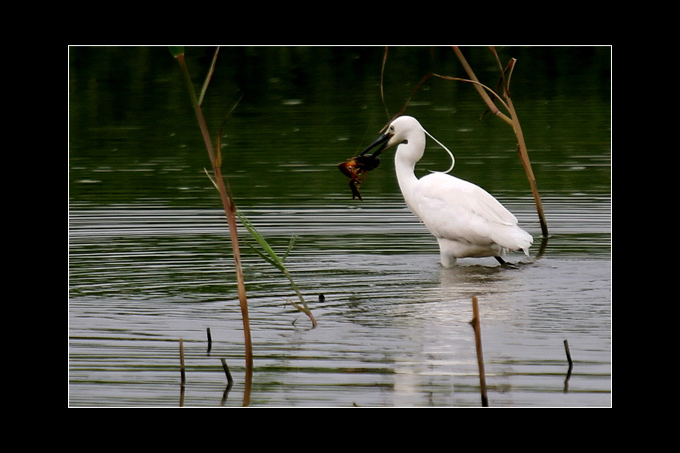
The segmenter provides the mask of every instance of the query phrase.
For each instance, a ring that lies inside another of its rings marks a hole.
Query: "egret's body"
[[[441,264],[445,267],[452,267],[458,258],[469,257],[496,257],[500,263],[504,263],[501,256],[510,251],[522,250],[528,255],[528,249],[533,241],[533,237],[518,226],[516,217],[491,195],[477,185],[441,172],[435,172],[418,179],[414,172],[416,163],[422,158],[425,147],[425,131],[417,120],[411,117],[405,116],[396,119],[385,133],[372,146],[386,142],[378,153],[387,147],[398,144],[395,156],[395,168],[399,186],[408,207],[420,218],[431,234],[437,238],[440,249]]]

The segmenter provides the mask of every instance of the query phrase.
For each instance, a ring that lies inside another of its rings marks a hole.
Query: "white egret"
[[[506,264],[502,257],[506,252],[522,250],[529,256],[528,249],[533,241],[532,236],[518,226],[516,217],[488,192],[474,184],[442,172],[434,172],[419,179],[414,174],[415,165],[423,157],[427,133],[414,117],[402,116],[393,121],[386,132],[367,148],[362,154],[378,146],[383,145],[372,155],[377,157],[383,150],[396,144],[395,167],[398,183],[406,203],[410,210],[417,215],[439,243],[441,263],[444,267],[452,267],[461,257],[495,257],[500,264]],[[449,150],[452,160],[451,170],[456,162]]]

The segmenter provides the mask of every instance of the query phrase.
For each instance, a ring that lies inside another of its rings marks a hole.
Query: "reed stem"
[[[478,364],[479,371],[480,387],[481,399],[483,407],[488,407],[488,403],[485,373],[483,355],[482,351],[481,332],[477,296],[472,296],[473,318],[470,322],[473,328],[475,336],[475,341]]]
[[[240,307],[242,314],[244,332],[246,373],[246,388],[249,389],[252,378],[253,362],[252,347],[245,282],[243,274],[238,237],[236,215],[236,207],[222,175],[221,168],[218,161],[214,146],[208,130],[207,124],[194,88],[184,57],[184,52],[182,48],[172,48],[171,52],[178,62],[185,80],[191,101],[211,163],[215,175],[215,179],[227,219],[234,258]],[[210,79],[211,78],[215,59],[202,88],[201,102]],[[247,394],[244,399],[248,398]]]
[[[491,50],[495,57],[501,71],[503,83],[503,94],[506,106],[510,114],[510,118],[500,112],[479,82],[474,72],[460,50],[457,46],[453,46],[453,49],[468,75],[475,83],[474,85],[480,95],[491,111],[497,116],[512,126],[517,139],[518,145],[517,151],[519,155],[529,182],[536,206],[543,236],[547,237],[549,233],[540,195],[538,191],[535,177],[532,168],[522,130],[510,95],[509,86],[509,78],[505,78],[505,73],[495,50],[492,46]],[[511,73],[516,61],[514,58],[510,63],[508,67],[509,72]]]
[[[186,382],[185,364],[184,359],[183,343],[183,339],[179,339],[179,348],[180,364],[181,382],[181,386],[184,386]]]

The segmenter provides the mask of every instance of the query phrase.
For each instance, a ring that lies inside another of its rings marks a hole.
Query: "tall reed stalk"
[[[221,158],[216,151],[210,136],[205,118],[202,109],[202,101],[213,71],[219,48],[215,53],[211,67],[203,86],[200,97],[197,98],[193,83],[185,61],[183,47],[170,47],[170,51],[177,61],[183,74],[191,101],[211,164],[215,177],[215,183],[218,189],[228,224],[236,271],[239,301],[242,314],[244,332],[246,377],[246,390],[244,398],[244,405],[249,405],[249,390],[252,384],[253,358],[251,337],[246,290],[241,261],[237,227],[236,207],[234,201],[222,175],[221,166]]]
[[[471,80],[476,81],[475,87],[484,101],[494,114],[512,126],[518,142],[518,152],[530,185],[536,206],[543,236],[548,237],[548,230],[541,199],[537,186],[520,123],[510,95],[510,79],[517,60],[513,58],[504,71],[499,57],[494,47],[490,47],[498,65],[501,73],[504,103],[510,115],[510,118],[500,112],[479,82],[474,72],[460,50],[457,46],[453,46],[453,49]]]

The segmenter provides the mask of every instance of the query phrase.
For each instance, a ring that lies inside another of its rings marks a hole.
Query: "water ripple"
[[[288,205],[260,203],[243,210],[275,249],[283,251],[292,235],[299,237],[287,263],[320,324],[316,330],[305,328],[306,320],[286,302],[295,296],[281,274],[243,246],[243,261],[256,353],[256,382],[252,405],[478,405],[476,363],[469,324],[471,296],[476,295],[481,302],[489,388],[495,405],[609,405],[610,384],[610,254],[611,212],[609,199],[596,197],[548,198],[544,201],[552,236],[542,258],[517,270],[500,269],[493,260],[465,260],[454,270],[440,268],[436,242],[401,202]],[[242,329],[226,221],[221,210],[135,206],[72,207],[69,221],[70,345],[71,405],[176,405],[179,398],[176,339],[185,338],[191,384],[184,400],[186,405],[223,405],[224,377],[218,357],[227,357],[237,382],[242,383]],[[502,199],[536,238],[540,231],[531,199]],[[564,394],[563,338],[568,337],[577,363],[568,394]],[[205,355],[205,327],[211,327],[216,342],[212,353]]]

